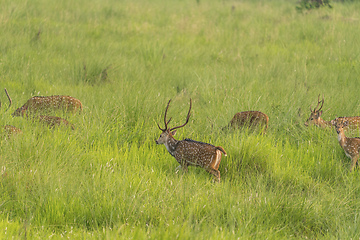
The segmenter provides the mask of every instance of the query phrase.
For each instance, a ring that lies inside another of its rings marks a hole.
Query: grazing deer
[[[82,103],[78,99],[68,96],[54,95],[52,96],[35,96],[31,98],[21,107],[15,110],[15,112],[11,115],[16,116],[24,116],[24,115],[28,116],[28,114],[33,114],[37,112],[47,112],[57,110],[62,110],[66,112],[74,112],[82,110]]]
[[[62,118],[55,116],[49,116],[39,115],[35,120],[39,121],[39,122],[47,124],[50,128],[54,128],[56,126],[70,126],[73,131],[75,129],[73,125],[71,124],[66,120]]]
[[[165,112],[164,118],[165,128],[161,128],[159,124],[157,124],[159,128],[162,132],[159,138],[156,142],[158,144],[164,144],[169,153],[175,158],[180,165],[177,169],[182,167],[185,172],[189,171],[188,170],[188,166],[191,165],[198,166],[204,168],[208,172],[214,175],[220,183],[220,173],[218,170],[221,161],[222,153],[227,156],[226,152],[222,147],[218,146],[216,147],[210,144],[196,141],[190,139],[186,139],[179,141],[173,137],[176,133],[176,129],[183,127],[188,123],[190,116],[191,105],[192,103],[190,98],[190,106],[186,120],[186,122],[182,125],[169,128],[168,125],[171,119],[171,118],[167,121],[166,117],[169,106],[171,99],[168,103]]]
[[[231,128],[237,129],[235,128],[249,127],[253,128],[258,127],[263,127],[263,133],[265,133],[267,129],[269,120],[269,118],[266,114],[259,111],[246,111],[242,112],[236,113],[230,122],[227,127],[226,127],[222,129]]]
[[[324,102],[324,97],[320,102],[320,94],[318,97],[318,103],[314,110],[310,107],[311,112],[310,116],[306,122],[305,121],[305,126],[314,125],[324,128],[331,127],[334,125],[333,121],[337,120],[335,119],[330,121],[326,121],[321,118],[322,112],[321,110],[323,106]],[[359,116],[355,116],[353,117],[339,117],[338,119],[342,118],[343,119],[348,122],[344,128],[345,132],[349,129],[355,130],[360,128],[360,118]],[[318,108],[320,104],[321,102],[321,104],[320,108]]]
[[[350,166],[350,171],[353,171],[359,158],[360,144],[360,138],[349,138],[345,136],[344,129],[348,124],[348,121],[343,118],[337,118],[332,121],[332,122],[335,127],[336,131],[338,135],[338,140],[340,145],[343,149],[347,157],[349,157],[352,161],[351,168]]]

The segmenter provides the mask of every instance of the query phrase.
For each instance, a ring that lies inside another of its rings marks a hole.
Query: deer
[[[333,126],[332,125],[330,121],[326,121],[321,118],[322,112],[321,110],[323,106],[324,102],[324,96],[320,102],[320,93],[318,97],[318,102],[316,107],[315,107],[313,111],[310,105],[310,109],[311,113],[310,116],[304,124],[305,126],[314,125],[324,128],[329,127]],[[321,104],[320,108],[318,108],[320,104],[321,102]]]
[[[165,110],[164,119],[165,128],[161,128],[157,122],[158,127],[162,132],[160,135],[159,139],[155,140],[157,145],[164,144],[167,150],[176,160],[180,164],[175,170],[182,169],[186,172],[188,172],[188,165],[197,166],[203,168],[208,172],[213,175],[218,182],[220,182],[220,171],[218,170],[221,160],[222,154],[227,155],[224,149],[220,146],[216,146],[206,143],[193,140],[187,138],[183,140],[176,140],[174,137],[176,133],[176,129],[182,128],[188,124],[190,118],[190,114],[192,103],[190,98],[190,105],[186,120],[184,124],[170,128],[169,125],[171,118],[167,121],[167,114],[171,100],[170,99]]]
[[[266,114],[259,111],[243,111],[245,112],[240,112],[235,114],[229,123],[223,130],[227,128],[227,129],[231,128],[235,129],[238,128],[247,127],[245,126],[252,128],[259,127],[263,127],[263,129],[262,133],[265,134],[268,127],[269,118]]]
[[[46,112],[58,110],[62,110],[65,112],[73,112],[82,111],[82,105],[81,101],[77,99],[70,96],[56,95],[51,96],[35,96],[31,98],[21,107],[15,110],[12,116],[26,116],[35,114],[38,112]]]
[[[314,125],[319,126],[317,127],[326,128],[331,127],[335,124],[332,122],[336,119],[329,121],[326,121],[321,118],[322,112],[321,110],[323,106],[324,102],[324,96],[320,102],[320,94],[318,97],[318,101],[317,105],[314,109],[313,111],[311,107],[310,108],[311,114],[307,121],[305,122],[305,126]],[[338,117],[337,119],[343,119],[348,122],[344,128],[345,132],[346,131],[350,129],[352,130],[359,129],[360,127],[360,117],[358,116],[355,116],[351,117]],[[318,108],[320,104],[321,104],[320,108]]]
[[[15,127],[11,125],[5,125],[3,128],[5,135],[6,138],[9,138],[14,135],[20,134],[23,132],[20,129]]]
[[[55,116],[51,116],[39,115],[34,119],[40,122],[48,125],[50,127],[48,128],[53,128],[56,126],[70,126],[72,130],[75,130],[74,126],[71,124],[66,120],[62,118]]]
[[[338,135],[338,140],[340,145],[343,149],[346,155],[346,156],[350,158],[352,162],[350,169],[350,171],[353,171],[359,158],[360,148],[360,138],[347,138],[344,132],[344,127],[345,127],[349,124],[348,120],[347,120],[343,118],[337,118],[332,121],[332,122]]]

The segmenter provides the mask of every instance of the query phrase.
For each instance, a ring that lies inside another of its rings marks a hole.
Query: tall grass
[[[342,4],[334,1],[332,9],[320,9],[300,14],[295,11],[296,2],[286,1],[99,1],[5,1],[0,11],[0,72],[1,86],[7,88],[14,102],[8,111],[6,95],[1,93],[0,123],[13,125],[21,129],[23,134],[0,142],[0,238],[72,238],[195,239],[303,238],[342,239],[359,238],[360,186],[359,171],[349,172],[350,162],[338,144],[335,130],[303,126],[309,114],[309,106],[316,103],[318,94],[325,95],[324,116],[326,120],[345,115],[360,115],[360,103],[358,97],[359,51],[356,47],[360,33],[358,26],[360,5],[356,2]],[[168,115],[173,117],[171,124],[183,124],[191,97],[194,102],[189,125],[177,132],[177,139],[189,138],[224,147],[229,156],[223,157],[220,167],[222,182],[217,185],[203,169],[190,168],[187,174],[174,172],[177,164],[164,147],[154,144],[160,133],[156,125],[162,122],[165,106],[170,97],[172,101]],[[83,114],[74,116],[64,115],[75,126],[75,130],[63,128],[50,129],[22,118],[12,118],[11,113],[33,95],[70,95],[81,100],[84,106]],[[235,113],[246,110],[260,110],[270,116],[269,127],[266,136],[244,130],[221,132]]]

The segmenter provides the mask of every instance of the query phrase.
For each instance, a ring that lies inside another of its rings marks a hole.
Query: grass
[[[250,239],[282,239],[297,238],[342,239],[359,238],[360,186],[360,171],[349,172],[350,162],[338,144],[335,131],[303,126],[309,115],[309,106],[315,104],[319,93],[325,96],[323,119],[329,120],[339,116],[360,115],[360,103],[358,99],[359,51],[356,47],[360,34],[359,26],[359,2],[332,3],[333,9],[325,8],[299,13],[295,9],[296,3],[289,1],[126,1],[71,1],[51,2],[40,0],[28,2],[4,0],[0,13],[0,53],[0,85],[7,88],[14,103],[8,111],[6,95],[1,93],[0,125],[15,125],[24,133],[9,140],[0,139],[0,239],[82,238],[91,239]],[[186,117],[190,97],[193,101],[190,123],[178,131],[176,139],[190,138],[224,147],[228,155],[222,158],[220,169],[222,181],[217,185],[203,169],[190,167],[187,174],[175,173],[177,163],[164,147],[154,144],[160,133],[155,123],[161,124],[167,101],[173,99],[167,116],[173,117],[171,125],[182,124]],[[11,113],[34,95],[71,95],[83,101],[84,110],[81,115],[63,115],[76,129],[58,128],[53,130],[19,117],[11,118]],[[227,125],[235,113],[248,110],[259,110],[269,115],[270,120],[267,135],[262,135],[244,130],[224,132],[220,129]]]

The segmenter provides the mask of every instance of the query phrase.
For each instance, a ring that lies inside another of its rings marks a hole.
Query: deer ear
[[[175,130],[170,133],[174,136],[175,136],[176,132],[176,130]]]
[[[320,117],[322,115],[322,111],[319,111],[318,113],[318,117]]]
[[[330,121],[333,126],[335,126],[335,122],[336,124],[335,120],[332,120]]]

